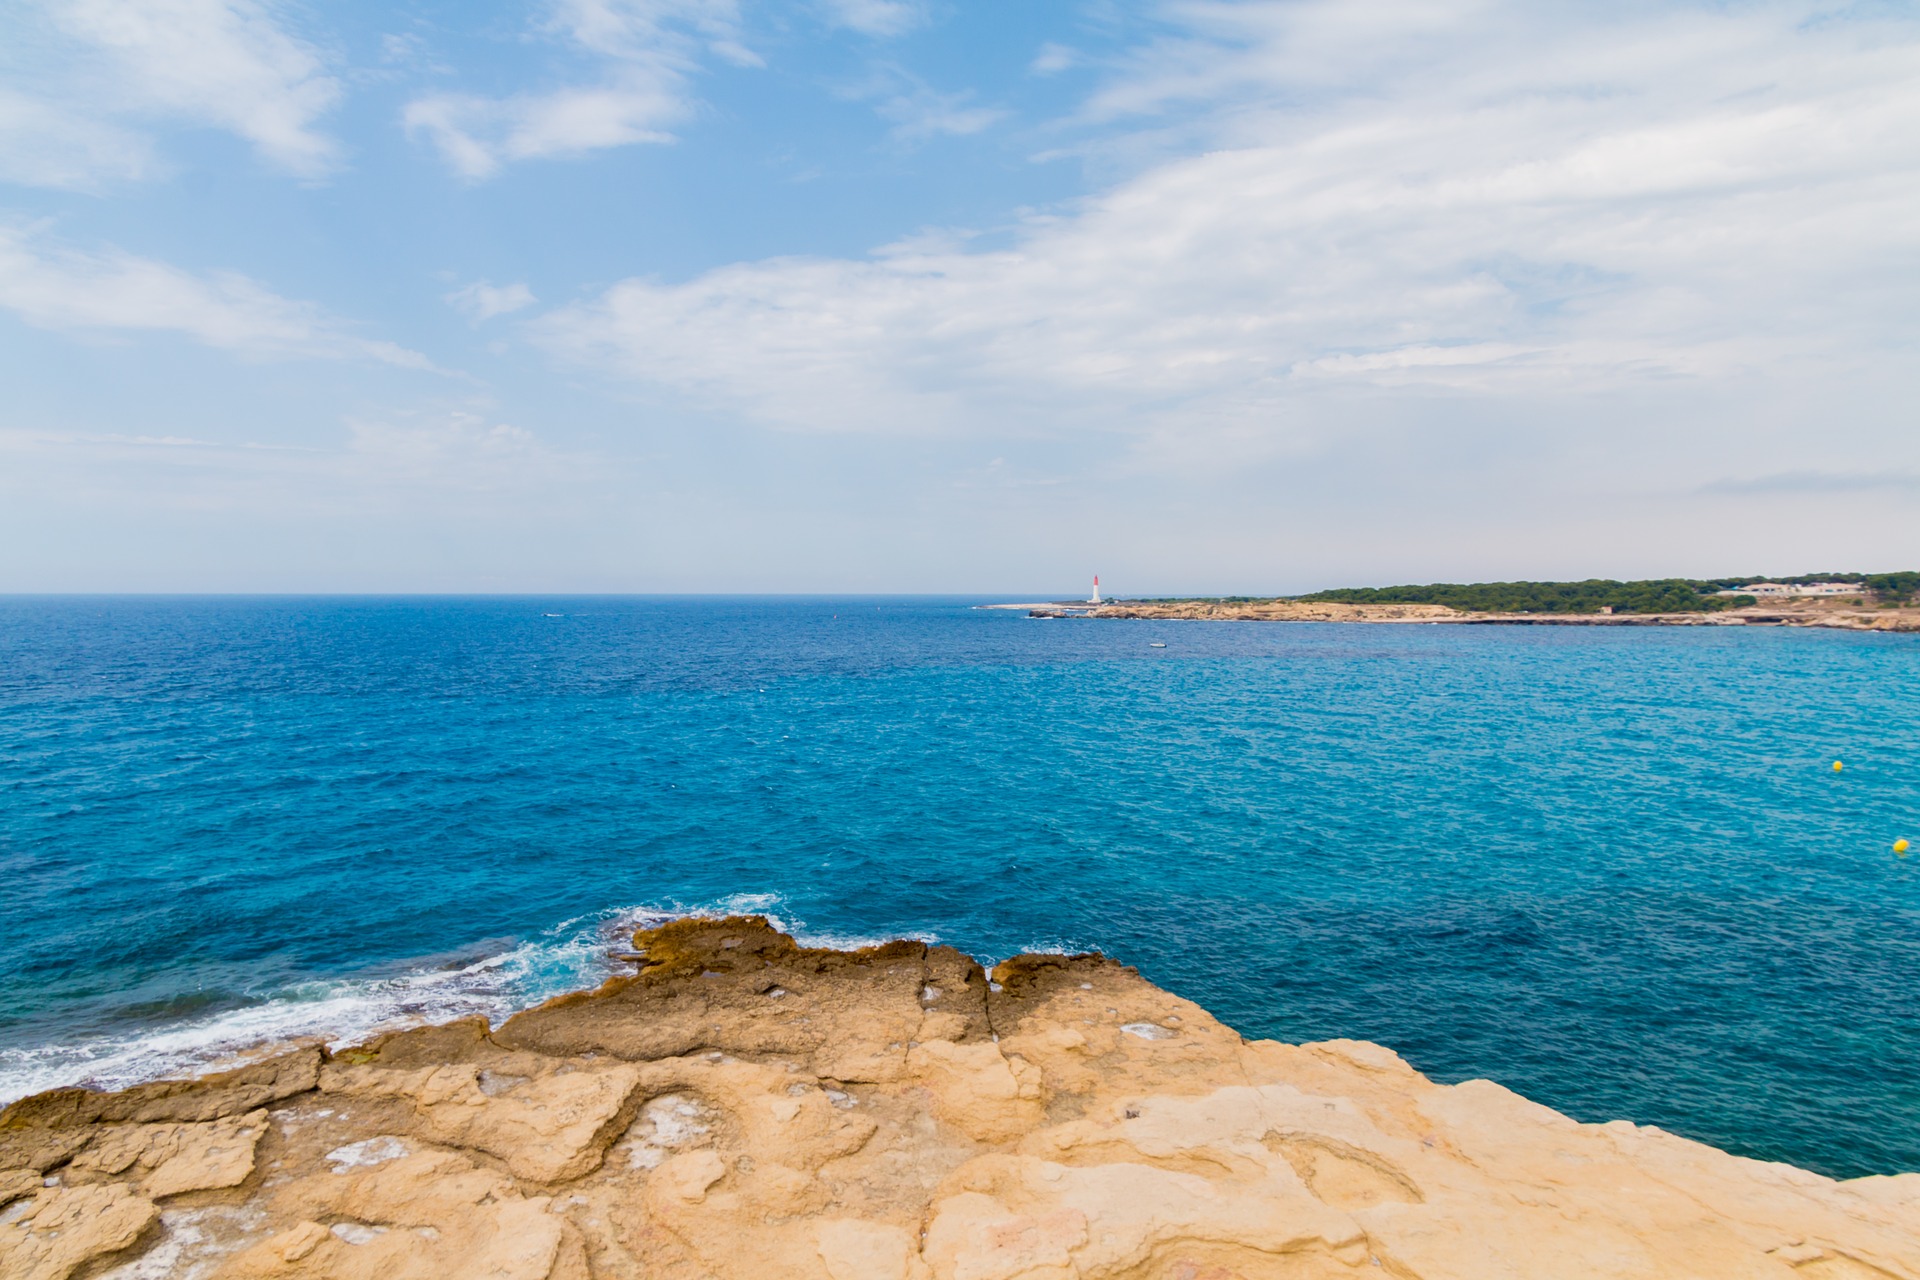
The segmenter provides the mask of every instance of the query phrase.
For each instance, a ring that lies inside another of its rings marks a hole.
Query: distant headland
[[[1066,601],[1017,606],[1036,618],[1088,618],[1532,625],[1671,625],[1798,626],[1880,631],[1920,631],[1920,607],[1913,598],[1920,589],[1920,571],[1885,573],[1837,572],[1776,577],[1750,576],[1713,579],[1530,581],[1339,588],[1295,596],[1269,597],[1234,596]]]

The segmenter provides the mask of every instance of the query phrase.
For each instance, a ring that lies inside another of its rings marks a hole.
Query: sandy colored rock
[[[563,1220],[548,1212],[548,1198],[522,1196],[509,1179],[448,1152],[421,1152],[367,1168],[314,1175],[274,1193],[270,1206],[277,1217],[294,1219],[294,1224],[228,1261],[216,1274],[223,1280],[277,1277],[322,1280],[446,1280],[455,1277],[495,1280],[546,1280],[585,1275],[580,1243]]]
[[[43,1179],[38,1173],[24,1168],[0,1172],[0,1209],[16,1200],[36,1193],[43,1187]]]
[[[235,1187],[245,1181],[253,1169],[255,1147],[267,1128],[267,1112],[259,1109],[246,1115],[203,1123],[98,1126],[94,1140],[70,1161],[69,1175],[75,1182],[91,1182],[117,1176],[133,1183],[143,1195],[156,1199],[193,1191]]]
[[[57,1089],[17,1101],[0,1112],[0,1132],[23,1129],[60,1129],[100,1122],[119,1123],[202,1122],[248,1112],[314,1089],[324,1054],[319,1046],[304,1046],[234,1070],[190,1080],[158,1081],[107,1094],[80,1088]]]
[[[815,1229],[821,1261],[831,1280],[929,1280],[931,1273],[921,1255],[913,1233],[901,1226],[850,1219],[830,1219],[819,1223]]]
[[[1360,604],[1273,599],[1269,600],[1226,601],[1196,600],[1114,603],[1086,610],[1083,617],[1227,621],[1399,622],[1452,621],[1462,616],[1458,611],[1440,604]]]
[[[45,1188],[31,1200],[19,1201],[0,1218],[0,1274],[11,1280],[65,1280],[86,1264],[134,1245],[159,1216],[155,1205],[119,1184]]]
[[[36,1185],[41,1174],[66,1162],[93,1139],[94,1131],[88,1127],[52,1128],[35,1125],[24,1125],[13,1128],[0,1128],[0,1171],[32,1174]]]
[[[0,1214],[0,1273],[59,1278],[120,1251],[150,1250],[140,1274],[315,1280],[1298,1280],[1387,1276],[1407,1280],[1677,1279],[1920,1280],[1920,1174],[1841,1180],[1738,1157],[1633,1123],[1580,1124],[1485,1080],[1438,1086],[1378,1044],[1248,1042],[1201,1010],[1104,957],[1019,956],[988,973],[953,950],[905,942],[849,953],[802,948],[755,918],[679,922],[638,936],[642,972],[519,1015],[495,1031],[477,1020],[397,1034],[304,1067],[149,1087],[135,1099],[62,1091],[0,1115],[0,1162],[26,1195]],[[265,1112],[234,1102],[306,1077]],[[153,1197],[176,1203],[156,1227]]]
[[[359,1092],[401,1098],[414,1105],[421,1134],[434,1142],[486,1152],[502,1159],[516,1176],[545,1184],[574,1179],[596,1167],[607,1144],[631,1117],[639,1071],[631,1066],[590,1067],[583,1064],[534,1062],[523,1067],[525,1075],[460,1063],[402,1071],[370,1066],[329,1067],[320,1082],[323,1093]]]
[[[1778,626],[1894,632],[1920,632],[1920,607],[1876,605],[1855,597],[1781,599],[1740,608],[1678,613],[1520,613],[1470,612],[1436,604],[1335,602],[1286,599],[1131,601],[1088,607],[1077,605],[1041,606],[1031,610],[1036,616],[1205,621],[1252,621],[1490,625],[1665,626]]]
[[[1011,1140],[1039,1125],[1043,1116],[1041,1072],[1018,1054],[1009,1055],[995,1042],[956,1043],[939,1038],[915,1045],[907,1058],[911,1074],[930,1094],[936,1116],[973,1140],[992,1143]]]

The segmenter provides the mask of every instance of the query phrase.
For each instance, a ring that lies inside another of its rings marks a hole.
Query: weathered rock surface
[[[1920,1174],[1838,1182],[1786,1166],[1753,1162],[1632,1123],[1582,1125],[1486,1081],[1437,1086],[1375,1044],[1247,1042],[1200,1010],[1102,957],[1021,956],[988,975],[957,951],[907,942],[851,953],[802,949],[755,918],[679,922],[638,936],[643,972],[517,1016],[495,1031],[477,1020],[401,1033],[329,1057],[309,1048],[223,1076],[103,1095],[63,1089],[0,1112],[0,1272],[4,1277],[230,1280],[735,1280],[1319,1280],[1387,1275],[1405,1280],[1545,1280],[1552,1277],[1920,1280]]]
[[[230,1118],[203,1123],[101,1126],[90,1143],[70,1160],[67,1173],[76,1184],[116,1179],[133,1184],[142,1195],[158,1198],[187,1192],[239,1186],[253,1170],[255,1146],[268,1127],[267,1111],[257,1110],[242,1118]]]
[[[73,1188],[47,1187],[30,1199],[18,1200],[0,1219],[0,1274],[12,1280],[63,1280],[90,1262],[132,1247],[158,1218],[157,1206],[118,1184]]]

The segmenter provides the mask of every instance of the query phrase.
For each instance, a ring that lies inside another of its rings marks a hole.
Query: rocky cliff
[[[987,973],[955,950],[906,942],[850,953],[803,949],[756,918],[681,921],[638,936],[642,972],[519,1015],[492,1032],[479,1021],[408,1031],[339,1054],[306,1047],[218,1076],[104,1094],[65,1089],[21,1101],[0,1116],[0,1273],[12,1280],[83,1276],[333,1280],[585,1280],[590,1277],[852,1280],[1319,1280],[1333,1276],[1537,1280],[1553,1277],[1920,1278],[1920,1174],[1837,1182],[1786,1166],[1758,1163],[1627,1122],[1584,1126],[1486,1081],[1437,1086],[1375,1044],[1247,1042],[1202,1011],[1103,957],[1022,956]]]

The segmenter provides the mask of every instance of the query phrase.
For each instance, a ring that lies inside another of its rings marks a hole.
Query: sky
[[[385,0],[0,0],[0,591],[1063,593],[1247,593],[1438,580],[1733,575],[1920,566],[1920,5],[1352,0]]]

